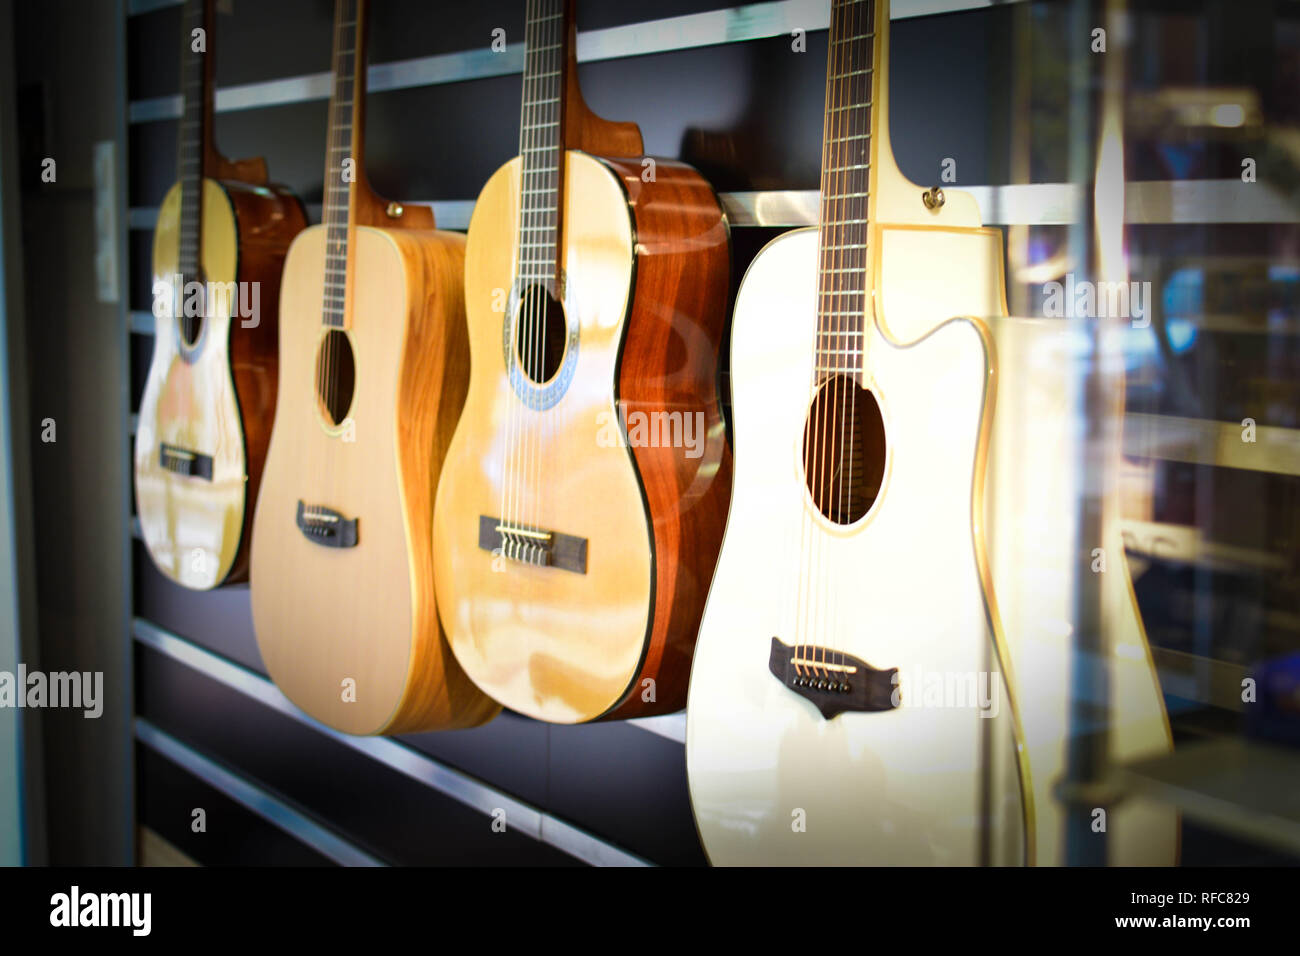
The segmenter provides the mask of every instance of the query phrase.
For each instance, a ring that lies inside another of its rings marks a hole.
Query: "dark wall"
[[[123,172],[125,91],[120,4],[54,0],[43,4],[14,4],[26,322],[27,407],[34,524],[38,651],[25,662],[46,671],[102,671],[106,701],[102,717],[88,721],[80,711],[53,709],[26,714],[41,724],[43,744],[30,760],[42,769],[46,795],[48,858],[51,863],[128,864],[134,855],[129,538],[128,339],[124,326],[125,259],[119,255],[118,301],[100,301],[96,275],[93,145],[116,140],[118,169]],[[110,186],[109,202],[116,221],[125,226],[124,191]],[[56,160],[54,182],[41,181],[41,162],[46,157]],[[53,420],[52,436],[43,426]]]

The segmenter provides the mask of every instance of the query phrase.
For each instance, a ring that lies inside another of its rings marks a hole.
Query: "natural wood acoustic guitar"
[[[246,578],[252,516],[266,452],[277,387],[277,312],[282,264],[291,240],[307,224],[301,204],[285,187],[267,183],[266,163],[260,159],[231,162],[216,152],[212,132],[214,16],[209,1],[186,0],[182,8],[181,117],[178,128],[179,180],[165,196],[159,212],[153,245],[154,351],[139,410],[134,459],[136,505],[144,544],[154,564],[171,580],[196,590]]]
[[[465,263],[471,366],[467,405],[448,453],[434,514],[435,572],[439,605],[452,649],[476,683],[509,708],[540,719],[565,723],[646,715],[681,709],[701,609],[716,559],[730,485],[730,460],[715,382],[729,283],[729,229],[716,195],[698,173],[679,162],[645,157],[638,127],[599,119],[585,106],[577,83],[573,5],[565,0],[528,0],[520,154],[496,172],[481,192],[470,225]]]
[[[464,401],[468,363],[464,310],[464,237],[435,230],[431,210],[383,202],[369,189],[364,172],[365,6],[363,0],[337,0],[334,30],[334,85],[330,108],[322,224],[301,233],[286,259],[280,330],[280,397],[252,536],[252,615],[259,646],[269,672],[288,697],[317,719],[348,733],[369,734],[474,726],[493,718],[500,708],[474,686],[451,655],[438,622],[433,593],[431,535],[433,498],[442,458]]]

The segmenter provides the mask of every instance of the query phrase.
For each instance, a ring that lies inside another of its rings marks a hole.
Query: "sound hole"
[[[871,507],[879,493],[884,473],[886,443],[882,416],[873,392],[861,387],[852,376],[834,375],[822,384],[810,408],[804,431],[804,456],[805,480],[815,505],[824,516],[835,523],[846,525],[859,520]]]
[[[567,344],[567,325],[563,307],[546,285],[539,283],[528,287],[521,296],[515,324],[515,338],[514,345],[517,361],[524,374],[536,384],[545,385],[556,375],[562,366]]]
[[[337,426],[343,423],[350,409],[354,391],[355,379],[354,357],[349,338],[343,330],[330,329],[322,339],[318,354],[317,369],[318,397],[322,412],[330,425]]]

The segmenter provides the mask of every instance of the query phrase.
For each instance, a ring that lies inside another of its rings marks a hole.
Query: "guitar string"
[[[502,321],[502,332],[508,343],[504,357],[506,386],[504,396],[507,424],[501,451],[498,479],[500,486],[500,501],[497,524],[506,528],[510,522],[511,484],[511,463],[513,452],[515,424],[517,417],[512,379],[517,322],[511,294],[507,292]],[[521,93],[520,132],[520,189],[516,223],[516,246],[511,264],[511,289],[521,288],[520,242],[522,241],[525,203],[527,199],[524,169],[523,137],[526,133],[528,118],[527,75],[527,59],[530,47],[527,36],[528,29],[526,13],[525,32],[525,60]],[[508,540],[503,532],[499,537],[499,545],[502,556],[508,557]]]
[[[545,416],[540,406],[542,402],[543,329],[546,313],[551,267],[546,258],[546,242],[553,213],[547,190],[550,186],[550,169],[549,156],[552,137],[543,131],[553,106],[550,85],[551,46],[548,31],[548,5],[543,0],[538,5],[538,40],[533,93],[542,108],[534,118],[538,125],[531,154],[535,180],[540,183],[542,201],[536,204],[533,228],[529,235],[533,295],[530,304],[530,325],[528,336],[530,350],[528,368],[531,401],[525,460],[529,503],[528,513],[524,517],[526,530],[538,530],[537,519],[540,507],[541,486],[539,481],[540,441]],[[531,538],[523,544],[527,554],[531,554],[535,546]]]
[[[840,225],[837,281],[847,286],[836,314],[835,356],[836,377],[832,410],[831,439],[834,452],[829,491],[834,495],[836,522],[847,523],[843,486],[846,445],[844,428],[847,417],[847,403],[853,399],[852,350],[847,332],[856,324],[857,305],[844,309],[843,303],[860,303],[862,299],[861,275],[855,260],[856,250],[846,247],[857,245],[860,195],[856,148],[859,125],[854,106],[857,102],[858,53],[862,49],[856,15],[862,8],[858,3],[844,4],[839,41],[843,54],[841,61],[845,75],[841,81],[841,134],[845,137],[841,145],[838,176],[846,193],[846,221]],[[844,642],[841,630],[839,591],[828,578],[823,586],[829,632],[837,638],[823,653],[828,684],[838,677],[832,667],[840,658]],[[833,540],[827,548],[836,546]]]
[[[337,294],[333,275],[334,261],[331,257],[331,243],[335,242],[338,209],[335,188],[341,181],[341,165],[337,167],[339,127],[337,118],[341,96],[343,0],[336,3],[333,30],[333,57],[334,79],[330,108],[324,183],[325,256],[323,278],[323,287],[326,305],[324,309],[326,324],[322,342],[323,355],[318,358],[318,400],[324,404],[324,415],[330,425],[334,425],[334,331],[336,321],[334,299]],[[338,312],[340,324],[343,310],[340,306]]]
[[[838,103],[838,90],[834,77],[838,70],[839,49],[835,42],[836,11],[833,6],[828,43],[827,111],[825,124],[826,154],[822,182],[823,233],[819,273],[819,306],[816,324],[813,402],[809,426],[812,449],[810,473],[813,505],[818,512],[824,507],[821,479],[824,444],[824,398],[827,357],[822,332],[827,313],[835,308],[833,280],[833,245],[840,201],[834,174],[835,140],[839,115],[835,108]],[[810,680],[816,678],[819,615],[820,532],[815,514],[808,515],[809,529],[808,556],[809,569],[808,622],[805,636],[808,641],[808,651],[800,656],[810,663]]]
[[[816,477],[819,384],[821,359],[820,330],[826,299],[825,295],[827,246],[833,217],[829,211],[833,198],[829,189],[829,159],[832,135],[834,94],[832,80],[834,72],[835,52],[832,35],[828,37],[827,74],[825,96],[819,213],[818,266],[816,311],[811,381],[809,393],[811,419],[803,426],[799,444],[806,482],[809,481],[813,507],[819,507]],[[812,634],[811,605],[813,564],[809,540],[813,532],[812,517],[800,491],[800,524],[798,625],[793,650],[796,675],[802,679],[804,675],[804,641]],[[830,26],[834,29],[834,10]]]
[[[544,128],[549,131],[538,154],[547,157],[541,168],[549,200],[543,205],[544,213],[540,234],[543,243],[536,247],[544,256],[542,294],[537,296],[538,321],[535,340],[534,377],[541,397],[543,379],[547,371],[548,345],[548,327],[551,295],[558,290],[558,226],[560,211],[560,165],[563,161],[563,145],[559,127],[559,105],[562,92],[558,84],[562,69],[564,23],[552,4],[545,8],[541,40],[543,49],[541,83],[546,103]],[[537,498],[534,503],[532,530],[540,531],[542,450],[550,447],[551,423],[555,414],[553,405],[550,409],[538,408],[533,451],[533,480]]]
[[[352,157],[355,182],[356,163],[349,150],[354,143],[352,118],[356,100],[355,80],[356,48],[359,38],[358,21],[362,11],[348,0],[339,0],[336,6],[337,27],[335,59],[335,100],[332,104],[331,165],[336,166],[326,179],[335,189],[326,196],[334,199],[331,210],[337,242],[341,246],[342,262],[337,264],[327,255],[326,263],[329,270],[341,269],[341,280],[336,280],[341,300],[337,307],[337,326],[333,321],[327,333],[327,364],[329,377],[327,407],[331,426],[339,426],[340,375],[346,344],[348,293],[348,261],[352,244],[350,235],[352,191],[344,176],[344,160]],[[336,472],[332,470],[326,475],[331,501],[337,501]],[[327,245],[330,237],[327,229]]]
[[[559,303],[561,284],[559,233],[560,218],[563,214],[563,197],[560,188],[563,178],[563,165],[566,161],[565,143],[561,124],[563,113],[562,105],[564,70],[566,66],[568,31],[562,12],[563,0],[557,6],[552,5],[546,33],[550,68],[547,85],[549,91],[548,118],[553,116],[556,125],[547,141],[549,147],[548,184],[554,188],[548,208],[554,210],[549,216],[545,234],[548,271],[551,276],[549,293],[543,300],[540,376],[549,372],[549,329],[552,296]],[[553,449],[557,403],[550,406],[542,415],[542,448]],[[536,482],[541,488],[540,455]],[[543,530],[539,523],[534,530]],[[559,314],[564,316],[561,304]]]
[[[547,31],[551,70],[547,81],[550,92],[548,114],[554,117],[553,135],[548,141],[552,146],[548,182],[555,190],[551,195],[551,213],[546,233],[548,270],[551,275],[551,288],[544,302],[541,339],[543,351],[541,375],[559,371],[559,367],[549,368],[550,344],[549,324],[552,317],[551,299],[556,302],[556,319],[561,322],[560,335],[564,333],[565,323],[562,302],[562,279],[560,239],[560,224],[564,211],[561,185],[564,180],[564,165],[567,160],[562,123],[563,116],[564,74],[567,64],[568,25],[562,14],[563,0],[553,10]],[[543,417],[544,448],[554,448],[559,401],[549,405]],[[563,337],[559,360],[564,362]]]
[[[525,110],[521,131],[521,226],[519,240],[520,275],[518,281],[519,308],[512,338],[512,350],[516,351],[521,390],[526,398],[517,402],[518,431],[514,456],[512,485],[514,502],[511,511],[509,527],[528,528],[527,514],[532,508],[524,502],[532,496],[531,465],[537,420],[530,414],[536,376],[536,335],[539,298],[535,290],[541,274],[532,238],[544,225],[546,207],[536,199],[545,187],[539,183],[542,171],[535,158],[544,139],[541,132],[546,103],[543,89],[544,39],[541,26],[545,12],[540,0],[530,0],[527,8],[525,69],[523,95]],[[510,538],[507,554],[518,559],[522,548],[530,547],[515,537]]]
[[[176,314],[183,341],[188,348],[198,343],[207,297],[200,297],[198,316],[190,316],[186,313],[184,288],[187,281],[198,280],[202,262],[202,216],[204,181],[202,162],[204,150],[202,136],[203,103],[207,92],[205,88],[201,97],[186,96],[183,102],[181,146],[182,233],[188,253],[184,265]],[[191,82],[204,76],[202,59],[205,54],[194,51],[188,40],[194,28],[205,26],[203,2],[192,2],[187,5],[188,26],[186,30],[182,78]],[[198,112],[198,135],[186,133],[196,122],[192,112]],[[188,164],[185,156],[187,139],[191,155]]]
[[[843,106],[844,83],[840,76],[844,67],[845,52],[838,29],[842,24],[845,9],[839,3],[833,12],[828,45],[835,82],[828,84],[832,113],[828,125],[834,146],[828,146],[829,174],[826,178],[826,187],[834,210],[826,234],[831,241],[827,244],[823,282],[831,308],[819,316],[818,330],[820,388],[816,396],[817,454],[814,485],[818,509],[828,520],[834,520],[831,504],[832,432],[838,380],[838,355],[834,348],[826,348],[827,333],[831,333],[832,344],[836,341],[837,323],[844,304],[842,249],[847,202],[841,160],[845,122]],[[814,679],[825,678],[827,635],[827,535],[819,530],[813,535],[814,567],[812,586],[813,622],[812,634],[814,638],[811,655]]]
[[[519,432],[522,427],[521,400],[513,383],[516,370],[522,371],[522,344],[521,325],[524,320],[525,297],[527,278],[526,238],[530,221],[530,194],[528,157],[529,139],[535,108],[530,95],[530,65],[536,52],[534,30],[535,0],[527,0],[525,23],[525,56],[521,94],[520,137],[520,189],[514,275],[515,303],[508,296],[505,326],[508,333],[506,356],[506,398],[508,410],[508,436],[502,458],[502,502],[500,523],[502,527],[513,527],[517,495],[517,467]],[[501,553],[509,560],[514,557],[514,537],[500,536]]]
[[[341,285],[342,302],[338,314],[338,328],[330,332],[330,405],[332,425],[342,425],[336,413],[346,420],[346,410],[338,407],[342,397],[340,377],[345,355],[348,318],[347,312],[349,293],[348,262],[351,257],[351,237],[353,186],[356,180],[357,162],[350,149],[355,143],[352,121],[357,97],[355,88],[360,4],[343,0],[338,4],[339,26],[338,77],[336,81],[339,101],[334,108],[338,151],[353,161],[353,178],[350,184],[343,175],[343,165],[340,161],[335,185],[342,190],[343,204],[335,203],[335,215],[341,219],[343,255]]]
[[[528,237],[530,286],[527,371],[529,380],[528,428],[525,437],[524,479],[527,490],[528,509],[522,517],[524,529],[534,530],[540,489],[533,477],[541,417],[537,404],[540,398],[538,385],[540,356],[539,337],[545,306],[547,270],[538,237],[544,238],[550,214],[545,192],[538,192],[543,201],[535,202],[532,226]],[[549,184],[544,156],[549,140],[541,131],[541,125],[549,114],[547,78],[548,56],[545,17],[547,8],[544,0],[537,4],[537,44],[534,60],[533,95],[540,108],[533,120],[540,124],[535,131],[530,158],[535,189],[546,190]],[[532,538],[522,543],[526,554],[532,553]]]
[[[181,193],[181,223],[178,260],[180,279],[180,286],[173,293],[173,311],[177,333],[183,346],[188,346],[188,324],[184,307],[184,287],[190,265],[189,254],[192,208],[186,152],[186,140],[184,119],[188,118],[191,104],[187,84],[182,91],[183,97],[182,124],[179,132],[178,169]],[[193,26],[194,4],[189,0],[184,11],[185,16],[182,26],[182,52],[181,75],[185,79],[194,55],[192,49],[188,44],[189,32]]]
[[[840,199],[840,212],[834,233],[836,240],[832,260],[833,276],[831,287],[836,290],[831,342],[829,368],[833,369],[823,409],[826,446],[821,485],[832,524],[843,519],[836,496],[836,478],[841,472],[843,445],[835,443],[840,428],[846,365],[844,329],[846,306],[854,301],[848,264],[847,240],[853,236],[851,223],[854,217],[853,174],[848,168],[852,155],[850,135],[854,127],[851,111],[845,108],[852,103],[854,65],[851,20],[852,4],[842,4],[837,22],[841,31],[829,40],[836,45],[838,65],[836,127],[838,145],[832,154],[836,192]],[[819,642],[819,662],[822,679],[829,681],[832,647],[839,643],[834,612],[831,575],[836,565],[833,559],[834,538],[825,534],[818,536],[820,573],[819,577],[820,631],[827,638]]]
[[[848,252],[844,247],[853,234],[851,225],[855,202],[850,166],[853,120],[847,107],[852,101],[852,72],[854,68],[850,4],[841,4],[837,21],[840,32],[830,37],[837,50],[837,147],[832,154],[837,195],[841,196],[841,210],[836,223],[831,285],[836,291],[834,313],[830,327],[833,331],[827,366],[834,370],[829,381],[823,406],[826,435],[826,460],[821,479],[826,508],[832,523],[839,523],[843,517],[836,491],[836,477],[840,474],[843,446],[835,444],[840,425],[840,411],[844,393],[845,365],[843,325],[848,304],[855,300],[851,288],[852,274],[847,271]],[[821,571],[819,578],[819,604],[821,608],[821,630],[826,639],[820,641],[819,661],[822,680],[829,680],[830,673],[827,667],[833,646],[838,643],[830,577],[836,565],[827,553],[835,546],[830,534],[818,536]]]
[[[520,255],[523,275],[520,286],[520,306],[521,326],[517,331],[521,378],[520,443],[517,453],[517,479],[519,492],[516,504],[515,526],[525,527],[530,502],[529,471],[531,430],[534,423],[531,413],[532,385],[532,339],[535,320],[536,296],[532,290],[537,280],[536,261],[531,240],[539,224],[540,214],[536,198],[538,170],[535,156],[540,137],[536,125],[540,120],[542,97],[539,92],[541,45],[539,30],[540,1],[534,0],[529,14],[524,95],[530,104],[529,128],[521,146],[525,187],[528,191],[525,206],[526,227],[520,237]],[[512,539],[512,550],[517,558],[525,544],[516,537]]]
[[[330,258],[330,240],[337,234],[338,204],[336,187],[342,182],[341,172],[342,166],[334,167],[338,160],[338,113],[342,98],[343,0],[334,6],[334,90],[330,100],[329,134],[326,140],[325,173],[325,288],[332,301],[326,311],[326,327],[323,342],[325,353],[321,365],[321,400],[325,407],[325,418],[329,420],[330,428],[334,426],[334,383],[335,379],[334,358],[334,335],[335,321],[342,325],[342,306],[335,317],[333,302],[334,289],[333,262]]]
[[[866,167],[862,175],[862,224],[857,227],[862,248],[862,307],[854,317],[857,328],[854,357],[858,375],[862,377],[862,389],[867,386],[867,356],[868,316],[874,306],[875,277],[870,266],[874,251],[871,247],[871,195],[872,153],[876,140],[872,132],[872,119],[875,115],[876,61],[876,37],[880,30],[878,11],[879,0],[863,5],[862,25],[857,32],[862,34],[863,69],[869,70],[862,78],[858,101],[863,107],[852,111],[857,117],[862,138],[862,151],[859,160]],[[849,497],[851,506],[853,499],[853,476],[857,451],[858,407],[856,393],[849,407]],[[867,466],[867,446],[863,446],[863,471]],[[847,653],[841,652],[840,665],[845,665]],[[867,678],[859,674],[859,682]]]
[[[325,183],[327,210],[325,273],[331,304],[327,311],[328,321],[324,339],[324,379],[323,399],[326,416],[331,427],[337,424],[335,416],[338,384],[337,330],[345,326],[346,298],[346,246],[343,252],[344,258],[343,281],[339,282],[334,273],[338,267],[335,258],[340,252],[338,190],[345,186],[342,174],[343,165],[339,157],[345,145],[341,141],[342,129],[339,119],[343,106],[346,81],[344,57],[344,23],[347,14],[345,0],[336,3],[334,37],[334,87],[331,105]],[[336,305],[333,301],[336,297],[342,300]],[[331,241],[336,247],[331,250]]]
[[[863,195],[853,201],[861,204],[861,217],[856,217],[850,244],[854,245],[855,278],[860,281],[859,308],[853,308],[854,344],[844,343],[846,354],[852,358],[852,372],[846,378],[847,403],[842,407],[840,448],[848,464],[841,460],[840,510],[852,512],[855,505],[853,491],[854,458],[856,450],[856,378],[859,373],[865,378],[866,313],[869,306],[872,277],[868,268],[870,239],[868,222],[872,143],[870,121],[873,110],[870,104],[874,66],[875,14],[876,0],[854,6],[855,21],[849,31],[853,50],[859,53],[849,67],[850,71],[865,70],[862,74],[854,73],[849,84],[851,108],[844,111],[852,117],[850,125],[854,135],[862,138],[849,141],[860,145],[848,166],[866,165],[865,171],[854,170],[852,178],[860,182],[850,188]],[[838,679],[844,684],[846,654],[843,640],[837,646]],[[840,625],[837,601],[837,630]]]

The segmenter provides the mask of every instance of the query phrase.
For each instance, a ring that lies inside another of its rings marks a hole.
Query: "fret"
[[[183,277],[191,277],[198,272],[201,259],[203,168],[210,94],[207,82],[206,53],[194,51],[191,47],[191,29],[209,25],[203,0],[187,0],[182,23],[180,85],[182,97],[182,113],[177,126],[178,172],[181,211],[179,224],[178,267]]]
[[[556,275],[559,225],[558,198],[562,182],[564,147],[561,109],[570,30],[565,18],[565,0],[529,0],[527,7],[525,62],[519,153],[521,160],[520,206],[517,227],[517,278],[522,281],[553,281]]]
[[[836,79],[841,79],[859,75],[865,75],[873,72],[872,68],[866,68],[862,69],[856,70],[831,75],[831,78]]]
[[[813,369],[818,372],[831,373],[858,372],[857,362],[849,363],[847,362],[843,364],[834,366],[825,366],[818,364]]]

